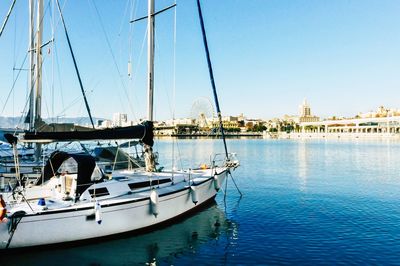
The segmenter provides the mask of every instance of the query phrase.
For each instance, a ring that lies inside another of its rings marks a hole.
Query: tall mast
[[[37,14],[37,19],[36,23],[37,31],[36,54],[36,88],[35,111],[35,125],[41,118],[41,109],[42,87],[42,57],[41,48],[42,44],[43,24],[42,22],[43,18],[43,0],[38,0]]]
[[[148,111],[147,118],[149,121],[153,121],[153,104],[154,84],[154,31],[155,21],[154,11],[155,7],[154,0],[149,0],[148,3]]]
[[[29,45],[30,63],[29,72],[30,70],[29,76],[30,74],[29,89],[29,118],[28,116],[29,122],[29,129],[31,132],[34,128],[34,94],[35,72],[34,74],[35,59],[34,54],[35,56],[34,49],[35,44],[34,41],[34,0],[29,0]]]
[[[42,46],[43,24],[43,0],[37,0],[37,11],[36,26],[37,30],[36,37],[37,35],[36,44],[36,59],[35,74],[36,93],[34,113],[34,129],[37,130],[40,124],[41,120],[41,114],[42,92],[42,54],[41,50]],[[41,144],[37,143],[35,146],[35,161],[39,161],[42,154]]]
[[[153,105],[154,83],[154,28],[155,24],[154,19],[155,19],[154,6],[154,0],[148,0],[148,110],[147,119],[151,124],[153,120]],[[147,172],[154,172],[156,169],[155,158],[151,145],[144,144],[144,153],[146,169]]]

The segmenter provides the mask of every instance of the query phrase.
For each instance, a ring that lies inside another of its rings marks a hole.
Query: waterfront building
[[[240,126],[238,117],[232,116],[224,116],[223,118],[222,116],[222,121],[224,129],[230,130],[235,129],[239,130]],[[219,120],[218,118],[214,118],[212,122],[212,127],[215,128],[219,128]]]
[[[283,121],[279,120],[274,122],[270,120],[269,126],[277,129],[279,138],[389,138],[400,138],[400,110],[396,109],[388,109],[382,106],[378,107],[376,111],[372,111],[365,113],[359,113],[353,118],[347,118],[334,116],[328,119],[322,121],[316,116],[312,115],[310,106],[305,99],[299,109],[300,114],[298,118],[291,116],[284,116]]]
[[[128,123],[127,114],[121,113],[114,113],[113,116],[112,125],[115,127],[119,127],[126,126]]]
[[[181,134],[191,134],[198,131],[198,126],[196,123],[195,119],[189,118],[184,118],[182,119],[170,119],[163,122],[156,123],[155,125],[154,134],[157,136],[171,136]]]
[[[167,126],[184,125],[194,125],[196,124],[195,119],[191,118],[183,118],[179,119],[170,119],[165,121],[165,125]]]
[[[201,119],[201,115],[198,119],[189,118],[169,120],[155,124],[155,134],[159,136],[187,135],[206,136],[214,134],[218,134],[220,126],[218,117],[214,117]],[[246,124],[257,125],[263,124],[263,121],[259,119],[246,119],[242,113],[238,116],[226,116],[222,117],[223,126],[226,131],[230,133],[237,133],[241,132],[247,135],[247,129]]]
[[[300,129],[291,133],[288,137],[293,138],[331,138],[329,137],[338,138],[342,137],[347,138],[363,138],[400,137],[400,116],[376,117],[357,118],[334,120],[333,119],[314,122],[304,122],[300,123]]]
[[[303,102],[299,107],[300,114],[299,117],[299,123],[306,122],[316,122],[320,120],[320,118],[311,114],[311,108],[306,99],[305,98]]]
[[[355,117],[358,118],[370,118],[379,117],[396,116],[400,116],[400,110],[391,108],[392,109],[388,109],[383,106],[379,106],[375,112],[373,111],[372,111],[365,113],[360,113]]]

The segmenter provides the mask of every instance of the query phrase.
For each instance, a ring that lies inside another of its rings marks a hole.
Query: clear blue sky
[[[324,117],[332,115],[347,116],[374,109],[380,105],[400,109],[400,1],[396,0],[236,0],[224,1],[202,0],[203,10],[215,74],[223,115],[237,115],[241,113],[254,118],[268,118],[298,113],[298,106],[306,96],[310,103],[313,113]],[[146,0],[134,1],[136,12],[131,12],[132,1],[110,1],[106,0],[62,1],[63,11],[93,115],[97,117],[111,118],[114,112],[127,112],[130,119],[145,117],[146,99],[146,48],[140,53],[145,33],[146,21],[139,22],[132,27],[128,24],[129,18],[145,15],[147,11]],[[200,97],[212,97],[195,0],[177,0],[176,91],[176,117],[189,117],[193,102]],[[43,115],[86,116],[85,110],[62,28],[58,21],[55,38],[57,50],[46,51]],[[174,11],[170,11],[157,17],[156,88],[156,119],[168,119],[172,117],[173,95],[173,31]],[[16,72],[12,70],[13,64],[21,65],[27,50],[27,12],[26,1],[18,1],[10,22],[0,41],[0,104],[2,109]],[[20,115],[26,101],[27,74],[23,71],[15,89],[2,115]],[[44,39],[49,41],[52,11],[49,7],[46,12],[46,33]],[[2,22],[12,0],[0,2],[0,18]],[[93,2],[99,11],[115,60],[111,54]],[[127,79],[127,62],[131,56],[134,79]],[[158,10],[174,2],[169,0],[159,1],[155,2]],[[52,56],[59,58],[52,63]]]

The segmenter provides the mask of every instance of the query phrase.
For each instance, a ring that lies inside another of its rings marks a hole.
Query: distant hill
[[[20,117],[0,117],[0,128],[15,128],[17,126],[21,119]]]
[[[71,118],[67,117],[64,117],[60,118],[53,118],[55,119],[50,118],[44,119],[47,123],[72,123],[80,125],[90,125],[90,119],[87,117],[79,117]],[[26,126],[27,125],[21,122],[23,122],[23,118],[19,117],[0,117],[0,128],[16,128],[17,126],[22,127]],[[96,124],[98,120],[105,120],[102,118],[93,118],[95,124]]]

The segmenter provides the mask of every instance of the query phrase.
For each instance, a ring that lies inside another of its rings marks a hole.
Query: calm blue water
[[[238,154],[242,166],[232,173],[244,196],[240,197],[229,179],[226,203],[222,192],[218,196],[215,204],[176,224],[148,234],[91,245],[30,253],[25,252],[24,256],[10,260],[8,264],[31,265],[94,265],[144,265],[152,262],[158,265],[243,265],[288,264],[400,264],[400,143],[387,141],[296,141],[244,139],[240,140],[228,140],[229,150]],[[212,151],[223,151],[220,140],[179,140],[174,152],[183,158],[178,164],[184,167],[208,162]],[[171,141],[163,140],[157,143],[161,164],[171,166]]]

